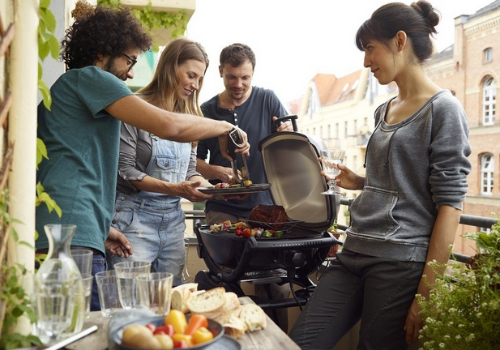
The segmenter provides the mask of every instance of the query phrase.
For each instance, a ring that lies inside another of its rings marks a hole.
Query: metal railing
[[[481,228],[490,228],[499,221],[498,219],[485,217],[462,214],[460,218],[460,224],[478,227]],[[202,210],[185,210],[186,220],[199,220],[205,218],[204,211]],[[451,258],[454,260],[465,263],[469,261],[470,256],[458,253],[453,252]],[[355,200],[351,198],[340,198],[340,204],[348,207],[349,208],[352,203]],[[196,238],[190,238],[188,243],[196,243]],[[347,229],[347,226],[342,225],[338,225],[341,230]]]

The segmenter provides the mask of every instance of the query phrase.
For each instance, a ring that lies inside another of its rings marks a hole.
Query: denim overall
[[[110,269],[119,261],[147,261],[152,263],[151,272],[170,272],[174,274],[173,286],[182,284],[182,272],[185,265],[185,257],[184,234],[186,226],[184,213],[181,209],[180,197],[144,191],[128,195],[118,192],[116,198],[113,226],[125,234],[132,245],[134,253],[127,258],[113,256],[109,259]],[[152,150],[152,155],[145,173],[152,177],[172,183],[178,183],[185,180],[190,159],[191,143],[180,143],[161,139],[151,134]]]

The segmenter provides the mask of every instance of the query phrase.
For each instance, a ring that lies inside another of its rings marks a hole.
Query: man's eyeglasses
[[[120,54],[125,57],[129,60],[131,61],[129,68],[129,72],[137,62],[137,60],[128,55],[124,53]]]

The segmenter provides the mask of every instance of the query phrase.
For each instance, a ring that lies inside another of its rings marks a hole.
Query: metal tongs
[[[248,182],[250,179],[246,157],[240,153],[235,152],[237,148],[241,148],[243,146],[243,142],[237,128],[235,128],[229,132],[228,137],[228,148],[229,154],[232,158],[231,165],[234,177],[237,182],[242,185],[248,184]],[[238,160],[241,161],[241,177],[240,177],[238,169]]]

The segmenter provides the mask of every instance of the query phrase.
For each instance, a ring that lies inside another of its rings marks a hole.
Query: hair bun
[[[429,28],[432,33],[437,33],[435,28],[438,24],[440,20],[440,13],[428,2],[424,0],[420,0],[411,4],[411,7],[420,13],[426,20],[429,24],[431,28]]]

